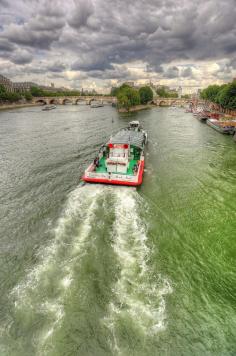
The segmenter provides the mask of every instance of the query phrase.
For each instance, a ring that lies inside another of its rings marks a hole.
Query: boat
[[[200,108],[196,107],[198,108],[193,108],[192,112],[194,116],[198,116],[203,110],[204,109]]]
[[[207,119],[207,124],[219,132],[225,134],[231,134],[233,135],[235,130],[236,120],[235,122],[231,121],[222,121],[215,119]]]
[[[144,149],[147,142],[147,133],[142,128],[139,121],[131,121],[128,126],[110,137],[109,141],[104,145],[102,145],[97,156],[85,171],[82,178],[84,182],[109,184],[133,186],[137,186],[142,184],[144,169]]]
[[[196,117],[199,121],[204,122],[208,119],[210,118],[210,111],[204,110],[202,111],[196,115]]]
[[[91,108],[95,108],[104,107],[104,105],[100,103],[95,103],[97,104],[91,104],[90,106]]]
[[[56,106],[54,105],[48,105],[44,107],[43,108],[42,110],[44,111],[48,111],[51,110],[56,109]]]

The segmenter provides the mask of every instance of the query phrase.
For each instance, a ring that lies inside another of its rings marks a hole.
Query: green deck
[[[101,173],[106,173],[107,171],[107,169],[105,165],[105,157],[102,157],[99,162],[99,167],[96,168],[96,172]],[[129,163],[129,165],[128,170],[126,174],[128,175],[134,175],[133,172],[133,167],[134,167],[136,163],[137,165],[138,160],[131,160]],[[124,173],[116,172],[120,174],[124,174],[126,173]]]

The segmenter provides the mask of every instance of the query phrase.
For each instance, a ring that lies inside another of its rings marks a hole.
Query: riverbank
[[[12,103],[14,104],[10,104],[0,105],[0,111],[3,110],[16,109],[21,108],[34,106],[38,106],[38,104],[30,103],[20,104]]]
[[[152,105],[146,104],[148,105],[137,105],[129,108],[129,110],[128,110],[124,108],[119,108],[118,111],[119,113],[123,113],[134,112],[140,111],[148,109],[150,109],[154,106]]]

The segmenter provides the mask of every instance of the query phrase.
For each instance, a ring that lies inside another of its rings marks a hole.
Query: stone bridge
[[[32,101],[33,101],[34,104],[45,105],[53,105],[51,104],[59,105],[74,104],[72,105],[84,104],[89,105],[94,101],[103,104],[115,104],[117,103],[117,99],[116,97],[108,96],[65,96],[59,97],[34,97]]]
[[[117,104],[117,98],[112,96],[65,96],[59,97],[34,97],[32,101],[34,104],[45,105],[53,105],[51,104],[60,105],[72,104],[74,105],[83,104],[90,105],[93,101],[98,103],[105,104]],[[203,105],[205,102],[202,100],[194,99],[172,98],[166,98],[156,97],[152,99],[152,104],[159,106],[184,106],[188,104],[197,105]]]
[[[203,105],[205,102],[203,100],[195,99],[173,98],[169,98],[155,97],[152,102],[154,105],[161,106],[184,106],[188,104],[191,104],[195,106],[198,105]]]

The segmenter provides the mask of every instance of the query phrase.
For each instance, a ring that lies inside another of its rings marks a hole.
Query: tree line
[[[37,87],[35,86],[31,87],[29,91],[21,92],[8,92],[4,86],[5,85],[0,85],[0,103],[11,103],[23,101],[30,101],[35,97],[53,97],[74,96],[82,96],[91,95],[95,96],[100,94],[89,93],[91,94],[86,94],[77,90],[63,91],[56,91],[54,92],[41,89],[43,88]]]
[[[150,87],[146,86],[142,87],[138,90],[133,88],[126,84],[124,84],[117,88],[113,88],[111,91],[111,96],[116,96],[118,101],[118,107],[127,109],[128,111],[131,107],[142,104],[144,105],[153,100],[153,93]]]
[[[13,92],[14,93],[6,91],[6,88],[2,85],[0,85],[0,103],[4,103],[7,102],[9,103],[18,102],[22,100],[26,100],[28,101],[32,100],[32,94],[29,92],[25,92],[21,93]]]
[[[236,80],[235,80],[231,83],[220,85],[211,85],[204,89],[201,93],[201,98],[208,101],[218,104],[224,108],[232,110],[236,110]]]

